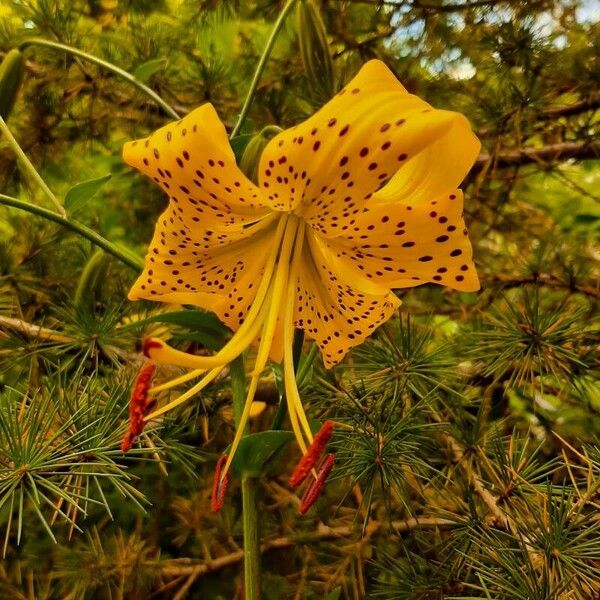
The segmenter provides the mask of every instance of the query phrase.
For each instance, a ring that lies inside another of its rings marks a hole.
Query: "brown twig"
[[[555,276],[541,272],[540,274],[516,277],[497,275],[482,282],[482,287],[498,286],[502,289],[508,289],[531,284],[538,284],[553,288],[566,289],[594,298],[600,298],[600,284],[595,287],[582,285],[572,281],[562,281]]]
[[[189,576],[185,584],[189,590],[188,581],[192,582],[203,576],[220,570],[243,560],[244,552],[240,550],[214,559],[207,562],[196,564],[189,560],[176,559],[171,561],[163,561],[161,567],[161,575],[169,577]],[[264,553],[272,550],[292,547],[297,545],[333,539],[347,538],[356,534],[357,530],[352,526],[329,527],[321,523],[315,531],[304,535],[279,537],[265,542],[261,545],[261,552]],[[388,526],[397,534],[403,533],[418,528],[452,527],[458,525],[454,520],[434,517],[420,517],[389,522],[383,521],[370,521],[365,530],[365,537],[371,537]]]
[[[480,478],[464,459],[466,454],[465,448],[456,439],[449,435],[443,433],[440,435],[451,451],[453,460],[464,472],[473,487],[475,491],[486,505],[497,523],[498,524],[508,529],[510,522],[508,515],[501,510],[498,505],[498,500],[486,487]]]
[[[537,148],[527,148],[503,151],[493,155],[482,153],[477,159],[472,170],[478,171],[493,162],[494,167],[522,166],[527,164],[551,162],[569,159],[583,160],[600,158],[600,141],[596,140],[592,141],[586,141],[567,142],[551,144]]]

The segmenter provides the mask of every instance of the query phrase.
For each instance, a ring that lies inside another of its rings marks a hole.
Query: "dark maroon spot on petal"
[[[462,254],[462,250],[460,249],[456,249],[450,252],[450,256],[454,257],[459,256]]]
[[[434,259],[433,258],[432,256],[422,256],[421,258],[420,256],[418,260],[421,262],[428,262]]]

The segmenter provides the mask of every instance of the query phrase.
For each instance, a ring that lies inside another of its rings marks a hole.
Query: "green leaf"
[[[241,440],[238,449],[232,462],[232,469],[237,475],[242,476],[258,477],[265,472],[269,464],[279,453],[286,445],[294,439],[293,433],[289,431],[275,430],[268,430],[244,436]]]
[[[136,79],[142,82],[146,82],[152,75],[163,69],[167,62],[167,58],[159,58],[155,59],[152,59],[140,65],[134,70],[133,74]]]
[[[250,141],[254,136],[250,134],[243,134],[245,135],[240,135],[230,140],[230,144],[234,152],[236,158],[236,162],[239,163],[246,147]]]
[[[72,213],[76,211],[84,201],[91,199],[112,176],[110,173],[102,177],[78,183],[71,187],[67,192],[64,198],[64,206],[68,213]]]
[[[122,330],[140,327],[148,324],[157,323],[171,324],[184,328],[191,333],[185,338],[200,342],[208,348],[212,350],[217,350],[221,348],[230,333],[226,326],[222,324],[214,314],[209,312],[197,310],[182,310],[158,314],[129,324],[123,327]]]

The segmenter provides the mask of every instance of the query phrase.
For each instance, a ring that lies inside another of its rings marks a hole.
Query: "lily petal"
[[[475,291],[479,289],[479,282],[472,258],[472,249],[463,218],[463,195],[461,190],[454,190],[451,194],[414,205],[406,203],[375,202],[359,216],[348,234],[322,242],[333,252],[339,269],[344,271],[348,277],[361,276],[388,288],[400,288],[411,287],[425,283],[436,283],[463,291]]]
[[[170,202],[177,207],[177,211],[188,223],[223,227],[251,222],[264,215],[262,193],[252,182],[248,180],[235,163],[235,157],[229,143],[225,128],[211,104],[205,104],[190,113],[184,118],[161,128],[146,138],[126,143],[122,152],[125,162],[139,170],[161,186],[169,196]]]
[[[297,294],[294,321],[295,326],[304,329],[308,337],[313,338],[320,348],[325,365],[328,369],[339,362],[353,347],[362,343],[381,324],[388,320],[401,302],[391,291],[372,282],[362,276],[336,269],[335,256],[316,235],[308,232],[303,252],[297,283]]]
[[[190,304],[213,310],[229,326],[237,329],[254,297],[256,285],[273,244],[274,219],[262,205],[262,192],[238,169],[225,129],[211,104],[205,104],[179,121],[167,125],[145,139],[125,144],[123,154],[125,161],[158,183],[169,196],[169,206],[159,219],[146,259],[145,269],[130,291],[128,298]]]
[[[456,133],[463,130],[455,124],[467,121],[461,115],[448,111],[436,110],[419,98],[408,93],[382,62],[375,60],[367,63],[344,89],[314,115],[299,125],[278,135],[270,141],[261,158],[259,177],[268,204],[276,211],[291,210],[301,215],[318,232],[329,237],[338,235],[347,229],[375,192],[416,156],[450,133],[453,141]]]

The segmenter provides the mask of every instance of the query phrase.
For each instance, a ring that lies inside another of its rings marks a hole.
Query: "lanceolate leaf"
[[[244,436],[241,441],[232,463],[232,469],[237,475],[244,476],[257,477],[264,474],[270,463],[281,451],[284,447],[294,439],[293,433],[289,431],[273,430],[268,430]]]
[[[64,206],[68,214],[76,212],[79,207],[86,201],[92,198],[109,179],[113,176],[110,173],[102,177],[81,182],[76,184],[68,190],[64,198]]]

